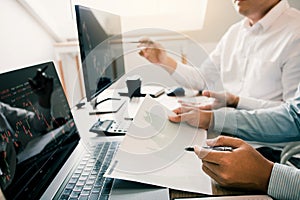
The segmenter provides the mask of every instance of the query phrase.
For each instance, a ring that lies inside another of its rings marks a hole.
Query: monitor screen
[[[54,66],[53,62],[48,62],[0,74],[0,169],[0,185],[6,199],[38,199],[46,189],[57,173],[60,168],[76,146],[79,140],[79,136],[64,92]]]
[[[119,16],[109,13],[78,5],[75,5],[78,34],[80,49],[82,69],[84,78],[85,87],[87,102],[93,99],[100,93],[123,75],[124,75],[125,71],[123,55],[123,50],[121,32],[121,22]]]

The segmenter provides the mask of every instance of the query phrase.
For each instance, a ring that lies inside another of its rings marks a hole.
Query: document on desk
[[[158,102],[150,97],[146,97],[140,107],[128,131],[108,169],[104,175],[108,177],[145,183],[180,190],[208,194],[212,194],[211,182],[210,178],[202,171],[202,161],[192,152],[188,152],[184,150],[185,147],[193,145],[204,145],[206,138],[206,131],[192,127],[184,123],[173,123],[168,120],[168,116],[174,114],[169,110]]]

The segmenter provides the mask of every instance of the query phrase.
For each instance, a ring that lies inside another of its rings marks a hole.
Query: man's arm
[[[197,107],[181,107],[174,110],[177,115],[175,116],[169,116],[169,120],[176,123],[185,122],[193,126],[208,130],[216,133],[228,133],[232,135],[235,135],[243,139],[264,142],[288,142],[298,140],[300,140],[300,101],[292,101],[294,102],[284,104],[280,106],[272,108],[255,110],[254,111],[238,110],[231,108],[224,108],[212,111],[199,110]]]
[[[212,130],[219,133],[223,132],[232,134],[246,140],[251,140],[265,142],[287,142],[291,141],[300,140],[300,101],[296,99],[290,103],[286,103],[280,106],[272,108],[255,110],[254,111],[236,110],[228,108],[219,109],[213,112],[213,125]]]
[[[217,65],[214,64],[210,58],[208,58],[202,63],[197,63],[193,65],[195,66],[186,65],[181,63],[177,63],[177,67],[176,70],[171,74],[172,78],[183,86],[187,88],[190,88],[196,90],[210,89],[211,90],[218,91],[223,90],[223,84],[220,77],[220,70]]]
[[[194,60],[189,60],[189,66],[176,61],[166,53],[166,50],[158,43],[152,41],[148,39],[143,39],[139,42],[141,42],[140,47],[143,47],[139,54],[144,57],[149,61],[154,64],[158,65],[165,69],[172,77],[176,81],[181,85],[185,87],[197,90],[202,90],[205,88],[218,91],[223,89],[223,85],[220,76],[220,72],[219,65],[220,61],[218,47],[214,51],[209,57],[206,51],[200,46],[196,46],[198,55]]]

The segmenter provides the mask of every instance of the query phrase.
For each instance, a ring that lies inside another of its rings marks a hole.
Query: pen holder
[[[133,97],[140,97],[141,95],[141,81],[140,77],[136,76],[132,77],[128,77],[126,80],[126,83],[128,91],[128,97],[132,98]]]

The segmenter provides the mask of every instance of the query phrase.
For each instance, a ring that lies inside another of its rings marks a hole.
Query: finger
[[[217,182],[219,182],[219,176],[214,172],[207,167],[208,166],[202,165],[202,170],[209,176]]]
[[[207,141],[207,145],[210,146],[230,146],[236,148],[237,148],[244,144],[245,142],[242,140],[238,138],[231,137],[225,136],[219,136],[219,137],[212,139],[208,139]]]
[[[190,112],[183,112],[179,114],[178,114],[175,116],[168,116],[168,117],[170,121],[178,123],[179,122],[187,122],[195,118],[193,113],[192,115]]]
[[[204,90],[202,94],[204,96],[210,97],[220,100],[225,100],[226,98],[226,93],[224,92],[215,92],[207,90]]]
[[[201,103],[195,102],[189,102],[181,100],[177,100],[179,101],[177,102],[181,104],[181,106],[192,107],[196,107]]]
[[[181,122],[181,116],[179,115],[175,115],[177,116],[168,116],[168,119],[172,122],[178,123]]]
[[[220,165],[221,165],[225,162],[223,162],[225,158],[231,154],[233,153],[229,151],[218,151],[210,149],[209,152],[210,153],[206,153],[208,154],[202,158],[202,161],[204,161]]]
[[[208,104],[204,105],[200,105],[199,104],[198,109],[203,110],[212,110],[213,108],[213,104]]]
[[[143,37],[138,40],[140,43],[153,43],[153,39],[152,41],[149,37]]]
[[[140,43],[136,46],[139,48],[143,48],[141,49],[146,48],[157,48],[160,46],[158,44],[150,40],[145,40],[141,41],[139,41]]]
[[[205,157],[206,155],[207,157],[207,155],[210,151],[210,150],[202,148],[196,145],[194,147],[194,151],[195,153],[198,157],[199,158],[201,159]]]
[[[178,100],[178,103],[183,104],[181,103],[190,104],[197,104],[195,102],[191,102],[182,100]]]
[[[140,55],[141,56],[145,57],[145,54],[144,49],[141,49],[139,53]]]
[[[204,161],[216,164],[221,164],[221,158],[222,158],[232,152],[218,151],[217,151],[210,149],[201,148],[197,146],[195,146],[194,149],[194,151],[199,158],[204,162]]]
[[[148,59],[152,56],[151,51],[150,53],[148,48],[145,48],[140,51],[140,56],[141,54],[144,58]]]
[[[221,168],[220,170],[220,165],[213,163],[205,161],[202,161],[203,165],[206,167],[215,174],[220,174]]]
[[[184,106],[177,108],[173,110],[174,113],[179,114],[185,113],[190,111],[194,109],[191,107],[182,107]]]
[[[208,90],[203,90],[202,92],[202,96],[210,97],[210,91]]]
[[[194,151],[197,156],[204,161],[213,163],[218,164],[220,163],[219,159],[226,155],[227,152],[216,151],[211,149],[202,148],[198,146],[194,146]],[[223,154],[224,152],[225,154]]]
[[[144,52],[141,50],[139,53],[139,55],[144,57]]]

